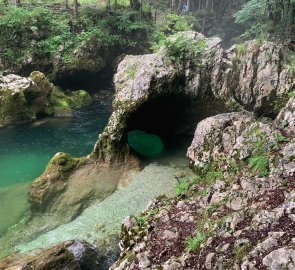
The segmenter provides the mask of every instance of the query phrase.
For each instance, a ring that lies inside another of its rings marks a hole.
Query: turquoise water
[[[111,112],[111,96],[109,96],[95,101],[88,107],[75,111],[73,118],[67,119],[44,119],[31,124],[0,128],[0,227],[0,237],[12,226],[28,216],[29,205],[27,199],[27,194],[29,190],[31,182],[43,172],[48,162],[54,154],[60,151],[66,152],[77,157],[89,154],[93,148],[98,136],[102,131],[106,125]]]
[[[106,125],[111,112],[111,96],[94,102],[91,106],[75,111],[75,118],[67,119],[47,119],[27,125],[1,128],[0,131],[0,188],[8,187],[17,184],[30,182],[40,175],[43,171],[47,163],[53,155],[59,151],[65,152],[77,157],[85,155],[90,153],[98,136]]]

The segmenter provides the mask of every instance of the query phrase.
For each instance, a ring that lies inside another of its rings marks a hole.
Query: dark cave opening
[[[189,96],[176,94],[172,95],[164,95],[153,98],[139,107],[139,108],[130,115],[127,122],[126,134],[127,134],[135,130],[139,130],[151,134],[158,135],[161,139],[164,145],[164,151],[168,151],[178,145],[182,145],[186,150],[192,140],[197,125],[201,120],[213,115],[227,111],[227,110],[223,102],[215,99],[200,99]]]
[[[98,72],[81,71],[65,76],[56,79],[53,83],[65,90],[69,90],[73,91],[80,90],[84,90],[91,94],[94,94],[98,92],[102,89],[105,90],[113,88],[112,81],[113,81],[114,71],[112,68],[106,68]]]

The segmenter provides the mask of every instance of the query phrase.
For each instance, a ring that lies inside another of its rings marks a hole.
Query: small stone
[[[215,255],[215,253],[209,253],[206,257],[205,265],[206,269],[212,269],[212,260]]]

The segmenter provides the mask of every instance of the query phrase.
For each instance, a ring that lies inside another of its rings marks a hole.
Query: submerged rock
[[[0,125],[14,124],[32,121],[39,117],[49,116],[53,115],[60,116],[67,116],[72,114],[74,108],[82,107],[91,104],[91,98],[89,94],[82,90],[74,92],[66,92],[66,93],[59,89],[51,83],[49,81],[43,73],[34,70],[28,78],[22,77],[12,74],[4,76],[0,76]]]
[[[14,255],[8,257],[0,261],[0,270],[11,270],[15,269],[22,270],[32,269],[39,270],[60,269],[77,270],[90,270],[101,269],[99,266],[100,261],[99,254],[95,247],[90,245],[84,241],[78,240],[74,240],[70,241],[67,241],[57,245],[50,248],[35,251],[31,253]]]
[[[152,134],[149,134],[139,130],[133,130],[135,131],[128,132],[128,144],[139,154],[146,157],[154,157],[162,153],[164,146],[162,141],[160,137],[156,135]]]

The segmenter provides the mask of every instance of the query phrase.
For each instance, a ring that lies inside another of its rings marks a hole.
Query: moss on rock
[[[55,88],[52,92],[50,97],[54,107],[54,111],[56,116],[68,116],[72,115],[74,107],[75,108],[80,108],[89,105],[92,101],[91,97],[86,91],[82,90],[77,91],[73,92],[68,91],[66,92],[60,91],[62,90],[57,87],[55,87]]]
[[[32,121],[41,116],[50,116],[54,115],[59,116],[72,116],[73,109],[89,105],[92,100],[90,95],[86,91],[82,90],[73,92],[69,91],[63,91],[50,82],[44,74],[38,71],[34,71],[28,78],[22,77],[12,74],[5,76],[0,76],[0,125],[14,124],[22,122],[27,122]]]

